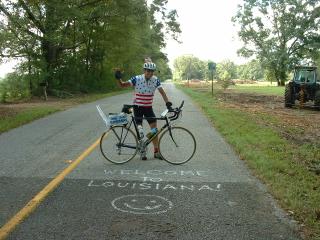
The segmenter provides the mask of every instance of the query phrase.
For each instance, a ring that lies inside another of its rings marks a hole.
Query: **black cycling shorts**
[[[134,105],[133,107],[135,119],[137,124],[140,125],[142,125],[143,117],[148,119],[146,119],[149,124],[156,122],[155,116],[156,117],[152,107],[146,107]]]

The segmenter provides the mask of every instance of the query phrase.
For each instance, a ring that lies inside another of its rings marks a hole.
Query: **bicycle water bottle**
[[[144,137],[144,131],[142,125],[138,125],[138,130],[140,137],[140,139],[143,139]]]
[[[157,135],[155,134],[159,131],[158,130],[157,128],[152,128],[150,132],[147,134],[147,138],[150,139],[155,135]]]

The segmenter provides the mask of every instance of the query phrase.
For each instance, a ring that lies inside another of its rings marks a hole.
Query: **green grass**
[[[272,86],[260,86],[252,85],[254,86],[246,85],[236,85],[229,88],[230,89],[237,92],[252,93],[268,95],[271,95],[284,96],[284,87]]]
[[[190,95],[202,108],[219,131],[232,146],[239,155],[253,171],[267,186],[269,190],[278,201],[283,208],[292,212],[295,219],[306,226],[304,229],[308,239],[320,239],[320,177],[307,169],[302,160],[307,159],[310,161],[319,161],[320,155],[319,147],[311,146],[306,144],[298,146],[291,143],[284,139],[275,130],[268,128],[263,122],[265,121],[274,122],[278,121],[275,117],[257,113],[254,114],[243,111],[228,108],[211,97],[211,93],[199,92],[195,90],[182,87],[183,91]]]
[[[58,111],[66,110],[66,106],[71,107],[75,105],[90,102],[96,101],[96,100],[120,94],[127,92],[132,91],[131,89],[125,89],[125,90],[107,93],[89,94],[67,99],[61,99],[61,102],[66,103],[59,106],[54,107],[50,106],[46,106],[28,107],[20,112],[11,116],[0,117],[0,134],[11,129],[15,128],[32,121],[43,117]]]
[[[35,120],[43,117],[52,113],[56,112],[60,110],[60,108],[52,107],[33,107],[24,110],[13,116],[8,117],[0,118],[0,133],[4,132]]]

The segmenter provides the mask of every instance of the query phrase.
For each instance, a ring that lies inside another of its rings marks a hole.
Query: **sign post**
[[[216,63],[212,62],[209,62],[208,64],[208,68],[211,73],[211,91],[213,97],[213,79],[214,73],[216,69]]]

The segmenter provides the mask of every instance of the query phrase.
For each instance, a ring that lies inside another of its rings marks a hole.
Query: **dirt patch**
[[[0,119],[3,118],[9,117],[13,116],[17,114],[17,111],[16,110],[12,108],[8,108],[0,105]]]
[[[246,111],[256,122],[262,126],[266,126],[271,129],[272,129],[294,146],[302,146],[313,149],[309,152],[313,154],[309,158],[304,155],[297,152],[293,155],[292,160],[301,164],[307,169],[320,176],[320,150],[316,151],[320,148],[320,111],[307,104],[303,107],[298,106],[291,108],[285,108],[284,106],[283,97],[270,95],[264,95],[252,93],[241,93],[230,90],[223,92],[215,93],[216,98],[225,109],[236,109],[240,111]],[[204,93],[204,88],[200,88],[196,90]]]
[[[38,107],[55,107],[60,109],[63,110],[73,106],[77,104],[77,100],[75,99],[63,99],[51,97],[46,101],[42,100],[44,99],[37,98],[33,98],[27,101],[22,102],[10,103],[1,103],[0,106],[0,118],[12,117],[21,112],[22,112],[27,109]]]
[[[312,106],[307,104],[301,108],[299,106],[292,108],[285,108],[284,106],[283,97],[278,96],[264,95],[248,93],[239,93],[231,91],[218,94],[218,99],[229,107],[244,110],[251,113],[271,115],[278,120],[274,122],[263,121],[263,123],[276,130],[285,138],[296,144],[308,143],[320,145],[320,112],[312,108]]]

